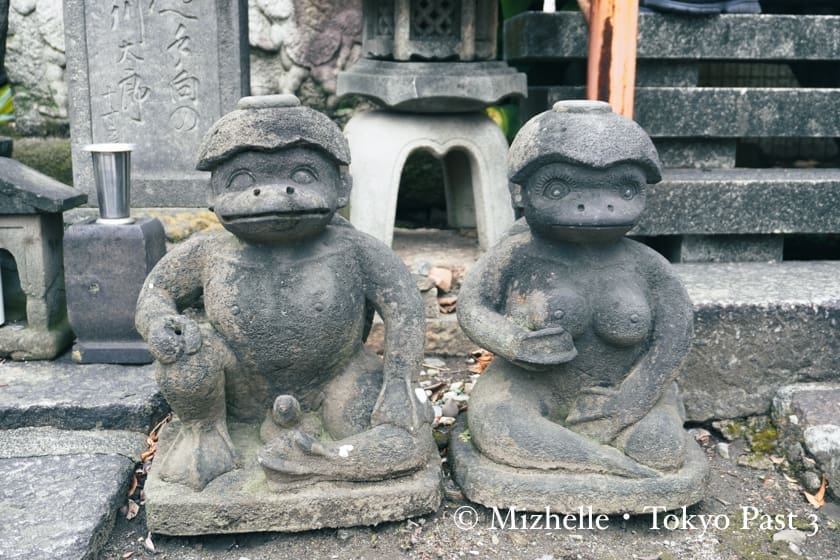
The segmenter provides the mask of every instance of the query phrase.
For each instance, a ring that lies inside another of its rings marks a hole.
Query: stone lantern
[[[350,220],[357,228],[389,244],[392,240],[399,184],[403,166],[412,153],[425,149],[443,161],[448,222],[451,227],[476,228],[481,246],[487,248],[499,240],[513,222],[505,165],[507,142],[500,129],[486,115],[483,109],[510,97],[525,97],[527,79],[504,62],[495,60],[498,5],[492,0],[365,0],[363,4],[364,20],[363,56],[351,69],[338,75],[338,95],[364,95],[384,108],[354,116],[344,129],[352,150],[350,169],[355,181],[350,203]]]
[[[363,9],[365,16],[363,47],[366,57],[404,61],[421,60],[454,61],[493,60],[496,56],[496,33],[498,21],[498,3],[477,0],[365,0]]]

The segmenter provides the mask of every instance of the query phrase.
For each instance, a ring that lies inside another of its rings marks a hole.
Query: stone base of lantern
[[[354,181],[350,202],[350,220],[356,228],[390,245],[392,241],[400,180],[405,162],[414,151],[425,150],[440,158],[445,168],[445,190],[449,225],[453,227],[477,228],[480,245],[486,249],[498,242],[514,222],[507,177],[506,160],[508,145],[503,133],[493,121],[483,113],[431,114],[414,114],[385,111],[359,113],[348,122],[345,131],[351,150],[350,170]]]

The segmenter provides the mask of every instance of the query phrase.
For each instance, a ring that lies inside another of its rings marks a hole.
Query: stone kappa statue
[[[591,504],[599,512],[642,512],[646,506],[678,507],[702,500],[708,468],[703,453],[683,429],[684,411],[675,381],[678,367],[690,347],[694,317],[688,296],[668,262],[648,247],[625,237],[644,209],[646,184],[660,181],[660,161],[651,140],[635,122],[613,113],[606,102],[564,101],[526,123],[510,147],[508,164],[514,205],[525,213],[507,238],[482,257],[465,279],[459,299],[458,319],[468,337],[497,356],[473,389],[468,415],[468,431],[452,439],[456,477],[470,499],[487,505],[572,511]]]
[[[373,523],[436,509],[439,501],[439,462],[430,429],[431,408],[423,393],[412,388],[412,375],[418,373],[423,354],[424,323],[422,303],[410,272],[388,247],[355,229],[335,211],[347,204],[351,183],[348,146],[338,127],[324,115],[304,106],[292,95],[244,98],[208,132],[200,152],[198,169],[210,171],[210,203],[226,232],[189,239],[166,255],[149,275],[138,300],[136,323],[156,360],[158,385],[178,418],[164,434],[147,491],[151,529],[170,534],[286,530]],[[241,502],[249,513],[227,525],[206,520],[183,504],[198,490],[207,503]],[[414,480],[414,485],[380,511],[357,512],[368,506],[353,502],[352,492],[364,494],[365,483],[380,480],[377,500],[389,500],[388,487],[399,491],[398,478]],[[384,320],[386,352],[383,360],[362,345],[374,308]],[[184,311],[202,300],[206,319],[200,320]],[[420,483],[410,477],[420,470],[430,474]],[[294,498],[283,498],[286,492],[303,488]]]

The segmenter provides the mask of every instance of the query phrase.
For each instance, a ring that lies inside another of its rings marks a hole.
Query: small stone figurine
[[[168,534],[183,534],[306,529],[375,523],[408,517],[438,508],[440,466],[430,428],[431,408],[422,391],[415,392],[411,382],[422,361],[424,329],[422,303],[409,271],[387,246],[358,231],[334,212],[347,204],[351,183],[348,146],[336,124],[289,95],[242,98],[236,110],[221,118],[204,139],[198,169],[210,171],[211,205],[227,232],[193,238],[168,253],[150,273],[138,301],[136,324],[157,361],[157,381],[178,419],[165,430],[146,491],[150,530]],[[386,351],[383,361],[362,345],[374,308],[384,320]],[[205,321],[184,312],[203,298]]]
[[[650,248],[624,237],[644,210],[645,184],[660,181],[660,162],[651,140],[635,122],[613,113],[606,102],[564,101],[526,123],[511,146],[508,159],[514,205],[524,211],[524,223],[519,221],[507,238],[482,257],[464,281],[459,300],[459,322],[471,339],[497,356],[473,388],[466,427],[451,439],[456,478],[469,498],[485,505],[536,510],[574,511],[589,506],[600,513],[643,512],[647,506],[680,507],[703,499],[708,468],[702,451],[683,429],[684,410],[675,380],[678,367],[691,344],[693,316],[689,298],[668,262]]]

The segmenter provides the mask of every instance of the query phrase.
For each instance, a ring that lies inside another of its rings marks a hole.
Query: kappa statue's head
[[[555,104],[552,110],[537,115],[524,125],[511,145],[508,160],[513,206],[522,209],[532,232],[536,235],[553,240],[595,242],[620,238],[633,227],[644,209],[646,184],[656,183],[661,179],[660,164],[656,150],[649,137],[637,123],[613,112],[607,103],[595,101],[562,101]]]
[[[211,172],[209,201],[224,228],[240,238],[251,243],[277,243],[292,242],[317,235],[324,231],[338,209],[347,205],[352,181],[347,169],[350,160],[349,147],[339,127],[320,112],[303,106],[292,94],[241,98],[236,109],[219,119],[207,134],[199,153],[198,169]]]

